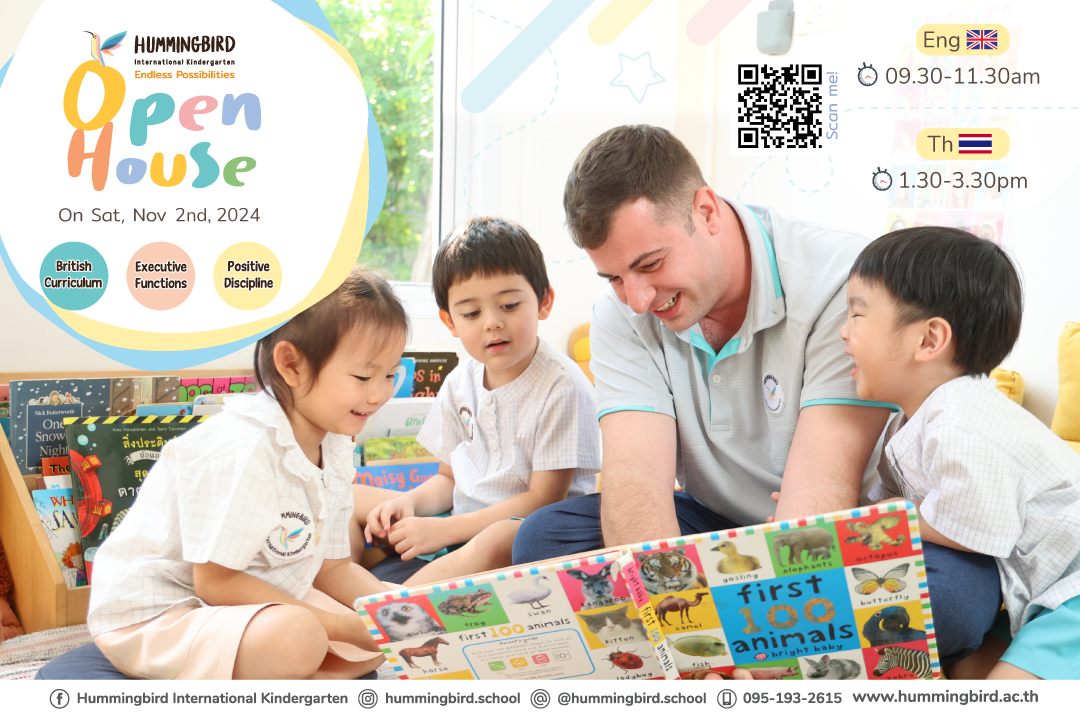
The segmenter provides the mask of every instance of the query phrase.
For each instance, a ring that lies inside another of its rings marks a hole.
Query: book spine
[[[661,628],[643,581],[630,553],[626,553],[616,561],[616,565],[630,591],[632,598],[649,639],[654,647],[657,659],[667,680],[679,679],[679,674],[668,642]]]

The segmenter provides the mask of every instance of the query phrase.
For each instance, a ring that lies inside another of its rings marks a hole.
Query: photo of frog
[[[507,615],[493,589],[488,583],[449,590],[434,592],[429,596],[431,603],[435,607],[444,626],[450,632],[505,624],[509,622]]]

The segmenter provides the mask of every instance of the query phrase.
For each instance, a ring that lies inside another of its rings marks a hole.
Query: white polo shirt
[[[1056,609],[1060,604],[1080,594],[1080,457],[1035,417],[1002,394],[991,379],[963,377],[942,384],[931,393],[908,422],[901,412],[887,428],[888,443],[882,461],[882,483],[870,494],[875,502],[899,495],[921,502],[920,512],[926,523],[944,536],[977,553],[994,556],[998,564],[1004,598],[1014,635],[1041,607]]]
[[[676,476],[683,489],[718,514],[744,525],[760,523],[776,509],[769,495],[779,489],[801,408],[815,405],[836,404],[896,407],[859,399],[850,372],[854,363],[844,353],[839,331],[847,319],[846,283],[852,263],[869,240],[857,235],[788,218],[768,208],[740,205],[726,200],[736,212],[748,238],[751,255],[751,291],[745,321],[733,338],[718,353],[705,341],[699,324],[679,333],[670,332],[652,313],[636,314],[608,287],[594,306],[590,333],[591,367],[596,382],[599,415],[626,410],[663,413],[677,419]],[[876,454],[868,467],[872,473],[877,461]]]
[[[93,636],[153,618],[174,606],[207,605],[194,594],[192,564],[209,562],[245,572],[298,599],[308,592],[324,560],[350,556],[348,525],[353,512],[351,442],[347,436],[328,434],[322,443],[323,470],[312,464],[298,444],[285,413],[274,398],[262,392],[258,396],[231,399],[222,413],[166,444],[160,458],[147,475],[137,499],[122,524],[104,541],[95,558],[88,616],[89,629]]]
[[[594,389],[578,365],[542,339],[527,369],[514,381],[488,392],[483,384],[485,365],[472,358],[455,368],[446,378],[416,440],[453,471],[455,483],[452,512],[456,515],[483,509],[528,490],[532,472],[576,468],[568,497],[577,497],[595,491],[596,473],[602,468]]]

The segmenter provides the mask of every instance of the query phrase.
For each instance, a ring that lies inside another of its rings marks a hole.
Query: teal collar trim
[[[690,342],[692,346],[705,351],[709,360],[709,364],[710,372],[715,365],[720,361],[738,352],[740,344],[740,338],[734,336],[717,354],[712,348],[706,340],[700,335],[691,331],[690,334]]]
[[[762,234],[770,265],[775,292],[775,297],[779,298],[783,297],[783,291],[772,241],[761,220],[755,212],[751,211],[751,213],[757,221]]]

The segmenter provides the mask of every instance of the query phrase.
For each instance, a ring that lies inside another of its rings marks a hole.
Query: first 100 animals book
[[[930,679],[940,674],[917,516],[911,503],[880,505],[821,516],[627,546],[591,556],[565,559],[427,586],[359,598],[354,605],[400,679],[678,679],[710,670],[729,674],[742,667],[759,679]]]

